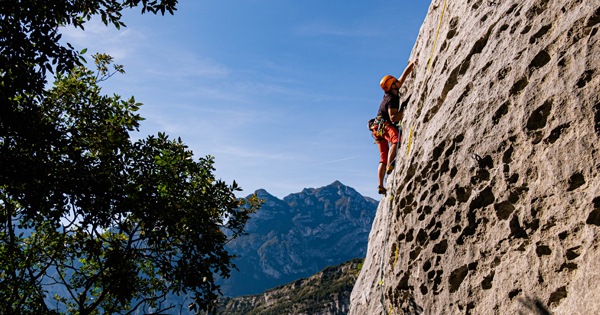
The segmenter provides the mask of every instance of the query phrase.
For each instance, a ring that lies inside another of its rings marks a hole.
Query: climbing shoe
[[[396,159],[395,159],[390,163],[391,164],[387,166],[386,172],[388,175],[391,174],[394,169],[396,161]]]
[[[386,171],[386,172],[388,175],[392,173],[394,169],[394,164],[396,163],[391,163],[393,164],[388,165]]]
[[[387,190],[381,186],[378,186],[378,193],[383,195],[387,193]]]

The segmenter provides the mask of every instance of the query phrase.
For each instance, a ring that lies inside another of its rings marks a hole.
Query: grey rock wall
[[[430,70],[426,71],[445,0],[434,0],[431,5],[411,55],[411,60],[417,57],[422,61],[405,84],[404,97],[413,94],[404,119],[404,134],[395,179],[387,181],[387,188],[395,193],[389,210],[388,196],[382,198],[371,231],[365,264],[352,293],[350,314],[383,314],[382,291],[386,314],[390,309],[396,314],[600,314],[600,180],[598,174],[600,170],[600,0],[559,1],[555,0],[448,0]],[[413,126],[412,146],[407,159],[407,139]],[[383,285],[378,284],[383,251]],[[385,235],[387,215],[390,214],[389,235]]]

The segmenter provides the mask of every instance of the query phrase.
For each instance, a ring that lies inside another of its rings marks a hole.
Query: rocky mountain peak
[[[227,245],[230,253],[241,256],[235,263],[241,272],[234,272],[231,278],[221,283],[226,295],[235,296],[245,294],[254,294],[271,287],[313,274],[324,267],[359,257],[364,257],[370,227],[375,214],[377,203],[362,196],[353,189],[337,181],[325,187],[304,189],[299,193],[290,194],[281,200],[262,190],[257,191],[258,196],[266,200],[261,209],[253,214],[246,227],[247,235],[234,240]]]

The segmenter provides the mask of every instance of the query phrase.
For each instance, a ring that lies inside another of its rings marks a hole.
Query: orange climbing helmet
[[[392,85],[396,80],[396,79],[394,76],[390,75],[385,75],[380,82],[380,85],[382,89],[386,92],[388,92],[390,89]]]

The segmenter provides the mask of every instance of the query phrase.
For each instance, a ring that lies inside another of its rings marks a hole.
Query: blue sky
[[[124,65],[126,74],[114,76],[102,84],[104,93],[136,98],[143,105],[139,112],[145,119],[134,139],[164,131],[173,138],[181,137],[197,157],[211,155],[216,157],[216,176],[230,183],[235,179],[244,190],[239,196],[245,196],[261,188],[280,198],[308,187],[318,188],[338,180],[366,196],[377,197],[377,171],[379,153],[366,127],[367,121],[375,116],[383,95],[378,83],[385,74],[400,75],[405,67],[430,3],[426,1],[352,1],[225,0],[183,1],[179,3],[174,16],[141,15],[138,8],[125,12],[123,20],[127,26],[119,31],[96,20],[87,23],[84,31],[63,28],[63,39],[79,50],[87,48],[88,61],[94,52],[112,54],[116,63]]]

